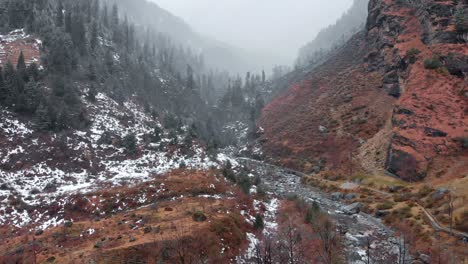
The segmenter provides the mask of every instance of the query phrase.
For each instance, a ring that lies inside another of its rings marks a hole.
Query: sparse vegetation
[[[455,28],[458,33],[463,34],[468,33],[468,13],[463,9],[458,9],[455,14]]]
[[[127,153],[132,155],[137,153],[137,140],[135,134],[131,133],[124,137],[123,142],[122,142],[125,149]]]
[[[427,69],[432,69],[432,70],[440,68],[443,65],[439,57],[434,56],[434,57],[430,59],[426,59],[424,62],[424,67]]]
[[[194,221],[199,222],[203,222],[207,220],[207,219],[206,215],[202,212],[201,211],[197,211],[193,214],[192,218]]]
[[[254,228],[254,229],[259,230],[260,230],[264,228],[264,222],[263,217],[259,214],[257,214],[255,218],[254,225],[253,224]]]
[[[393,208],[394,207],[394,203],[393,203],[389,201],[385,201],[385,202],[378,204],[376,208],[379,210],[388,210]]]
[[[406,56],[409,60],[411,64],[412,63],[416,62],[417,58],[417,56],[422,52],[419,49],[415,48],[411,48],[411,49],[407,51]]]

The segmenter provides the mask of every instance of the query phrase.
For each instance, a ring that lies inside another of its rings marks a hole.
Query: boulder
[[[450,191],[446,188],[438,188],[431,196],[432,199],[437,200],[442,199],[445,195],[445,194],[449,192]]]
[[[207,220],[207,219],[206,215],[202,212],[200,211],[198,211],[194,213],[192,217],[195,222],[203,222]]]
[[[447,133],[437,129],[428,127],[425,127],[424,131],[425,131],[426,136],[433,137],[446,137],[447,135]]]
[[[463,78],[464,74],[468,74],[468,55],[459,55],[449,54],[447,57],[443,58],[444,62],[445,65],[450,74]]]
[[[383,79],[384,84],[392,84],[399,83],[399,78],[397,70],[391,70],[393,71],[389,71],[384,77],[384,81]]]
[[[328,133],[328,129],[327,128],[323,126],[319,126],[319,131],[322,133]]]
[[[357,196],[357,194],[353,193],[348,193],[350,194],[346,194],[344,197],[345,200],[351,200],[356,198]]]
[[[344,197],[342,193],[338,192],[335,192],[331,194],[332,199],[336,201],[343,199],[343,197]]]
[[[427,264],[431,263],[431,259],[429,255],[423,254],[422,253],[419,255],[419,259],[425,264]]]
[[[388,187],[388,191],[391,193],[395,193],[402,189],[404,187],[396,185],[393,185]]]
[[[397,111],[396,112],[397,114],[406,115],[413,115],[414,113],[414,112],[408,109],[399,107]]]
[[[387,216],[389,213],[389,211],[385,210],[378,210],[375,214],[375,216],[380,218],[383,217]]]
[[[357,202],[344,207],[343,210],[346,214],[351,215],[360,213],[362,207],[362,203]]]
[[[362,262],[362,258],[358,252],[354,251],[353,251],[349,254],[348,259],[351,263],[357,263]]]
[[[391,173],[406,181],[413,182],[420,181],[426,177],[427,173],[428,162],[421,153],[417,153],[414,149],[406,147],[405,150],[397,148],[391,147],[388,154],[386,164],[386,169]],[[411,152],[407,151],[411,149]]]
[[[394,83],[392,84],[384,84],[384,87],[388,94],[388,95],[393,97],[398,98],[401,96],[401,88],[399,84],[398,83]]]
[[[152,231],[152,227],[150,226],[148,226],[144,228],[144,233],[146,234],[151,232]]]

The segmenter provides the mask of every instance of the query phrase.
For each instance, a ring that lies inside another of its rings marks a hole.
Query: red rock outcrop
[[[468,154],[466,150],[468,137],[468,112],[467,81],[468,48],[466,36],[456,31],[454,14],[459,10],[468,9],[466,3],[450,1],[396,0],[371,0],[369,4],[369,16],[365,31],[358,34],[321,66],[313,69],[302,82],[292,84],[287,90],[266,106],[259,124],[264,130],[262,140],[266,154],[284,165],[310,172],[318,171],[324,167],[343,170],[359,166],[364,169],[384,169],[405,180],[412,181],[422,180],[431,172],[440,176],[447,172],[446,168],[455,162],[462,165],[461,171],[468,172]],[[430,69],[425,61],[433,58],[438,69]]]

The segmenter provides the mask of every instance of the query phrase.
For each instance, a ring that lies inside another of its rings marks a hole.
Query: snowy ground
[[[247,238],[249,245],[244,255],[236,260],[238,264],[251,263],[256,256],[256,251],[262,240],[267,239],[273,235],[277,233],[278,229],[277,217],[280,203],[280,200],[276,198],[272,198],[265,202],[257,200],[253,200],[254,208],[254,212],[250,212],[241,211],[241,214],[253,225],[255,218],[253,215],[260,214],[264,211],[263,216],[264,224],[264,228],[261,234],[247,233]],[[273,193],[269,193],[269,197],[273,197]]]
[[[155,126],[162,127],[158,120],[154,119],[143,111],[141,107],[132,102],[127,102],[121,105],[100,92],[95,103],[85,102],[92,118],[92,126],[84,131],[77,131],[63,135],[46,135],[34,132],[30,124],[22,122],[11,113],[5,110],[0,110],[0,225],[8,224],[20,227],[30,223],[33,212],[31,208],[46,206],[61,197],[76,193],[85,193],[107,186],[131,185],[149,180],[153,177],[178,168],[183,164],[189,169],[207,169],[220,166],[230,158],[220,153],[215,157],[209,157],[200,146],[195,145],[191,147],[190,154],[183,154],[178,148],[169,150],[161,145],[170,141],[166,131],[159,143],[145,143],[145,137],[152,134]],[[135,133],[141,153],[132,158],[125,154],[125,149],[118,144],[110,144],[99,142],[105,133],[111,134],[113,138],[121,139],[130,133]],[[44,227],[61,222],[53,216],[42,215],[33,219]]]

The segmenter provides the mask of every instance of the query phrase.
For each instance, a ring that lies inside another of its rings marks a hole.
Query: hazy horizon
[[[254,5],[248,0],[225,0],[221,1],[211,0],[151,0],[162,8],[183,19],[198,33],[251,52],[257,52],[273,56],[278,60],[278,64],[292,64],[296,58],[299,48],[312,40],[320,30],[335,22],[340,16],[350,8],[353,0],[336,0],[332,2],[320,0],[295,0],[287,2],[278,0],[257,0]]]

